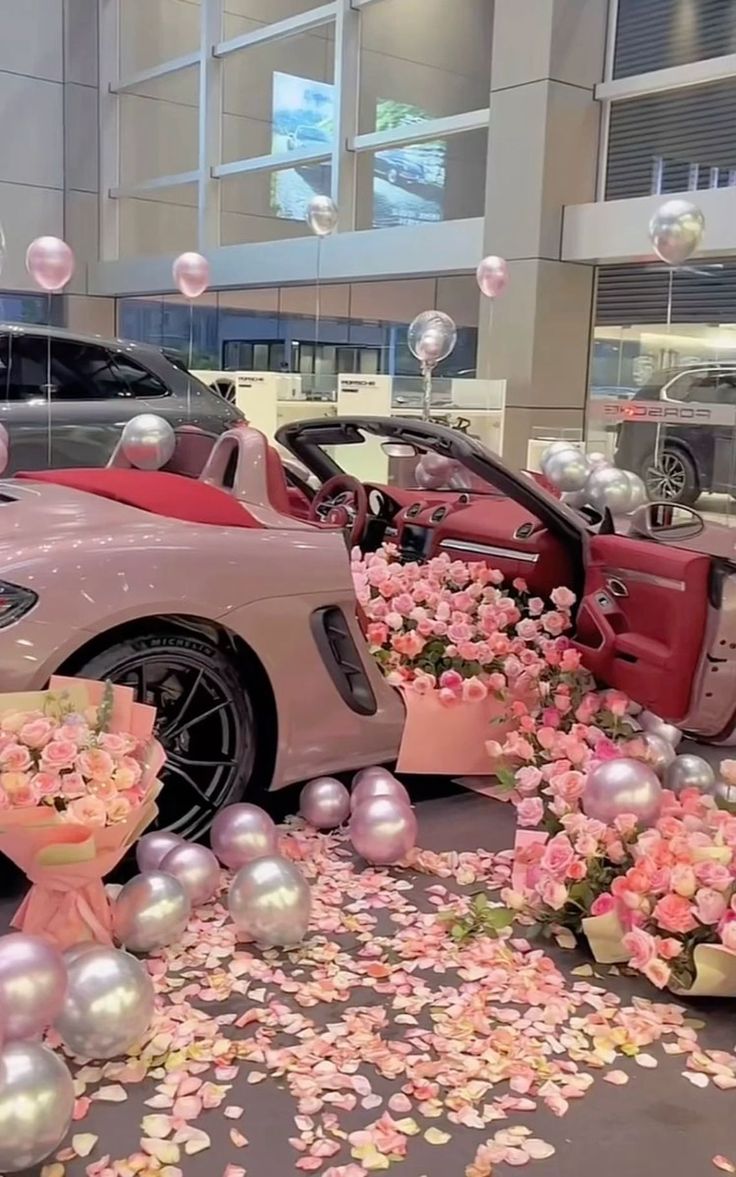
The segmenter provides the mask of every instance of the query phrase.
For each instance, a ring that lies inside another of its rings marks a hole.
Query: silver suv
[[[155,412],[168,420],[174,428],[189,423],[217,435],[243,419],[241,412],[195,378],[155,346],[78,334],[57,328],[0,324],[0,420],[10,436],[8,473],[51,467],[100,467],[107,462],[127,421],[138,413]],[[49,422],[51,446],[49,458]]]

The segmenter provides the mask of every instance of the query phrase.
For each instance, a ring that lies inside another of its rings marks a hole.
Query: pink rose
[[[566,834],[556,834],[546,845],[541,864],[543,869],[558,880],[562,880],[566,877],[571,866],[575,859],[574,849]]]
[[[0,770],[11,772],[22,772],[29,768],[32,764],[30,753],[27,747],[18,743],[10,743],[0,751]]]
[[[92,795],[87,795],[75,799],[70,802],[65,813],[65,820],[87,827],[103,827],[106,823],[106,808],[104,802]]]
[[[634,928],[623,937],[623,945],[630,955],[630,965],[638,971],[643,971],[646,966],[656,959],[657,953],[657,945],[654,937],[640,928]]]
[[[400,614],[394,611],[390,611],[386,613],[385,621],[389,629],[396,631],[401,630],[403,626],[403,620]]]
[[[641,970],[644,976],[656,987],[663,990],[669,983],[671,975],[671,969],[663,960],[657,958],[648,962]]]
[[[549,634],[553,636],[557,636],[563,633],[568,624],[568,620],[560,613],[555,611],[550,611],[542,616],[541,623],[544,630]]]
[[[538,826],[542,821],[544,814],[544,806],[542,800],[537,797],[527,797],[519,801],[516,806],[517,820],[520,826],[529,827]]]
[[[553,794],[569,804],[573,804],[581,798],[585,787],[585,777],[583,773],[574,770],[558,774],[550,779],[550,788]]]
[[[462,691],[463,681],[462,677],[456,670],[449,670],[442,673],[439,680],[439,687],[450,691],[457,692]]]
[[[568,648],[562,654],[560,663],[560,667],[563,672],[573,672],[579,670],[581,663],[581,654],[576,650],[572,648]]]
[[[373,622],[367,626],[367,638],[370,644],[377,647],[383,646],[388,641],[388,627],[384,624],[380,622]]]
[[[37,790],[39,797],[49,797],[61,794],[62,790],[60,776],[56,773],[45,771],[41,771],[33,776],[32,781],[33,787]]]
[[[703,886],[717,890],[722,891],[729,887],[732,881],[731,873],[726,866],[715,861],[706,860],[696,864],[694,869],[697,879]]]
[[[566,887],[560,882],[554,879],[545,878],[540,882],[539,889],[539,893],[543,903],[554,911],[558,911],[562,909],[568,901],[569,893]]]
[[[441,687],[438,692],[438,701],[445,706],[452,706],[459,703],[460,699],[458,693],[451,689],[446,687]]]
[[[720,773],[726,783],[732,784],[736,784],[736,760],[730,759],[726,759],[721,762],[720,767]]]
[[[46,744],[52,736],[55,729],[53,724],[46,719],[41,718],[32,721],[24,725],[18,733],[20,741],[32,748],[39,748]]]
[[[518,769],[515,775],[516,788],[522,797],[530,796],[537,792],[543,780],[542,772],[531,764]]]
[[[527,606],[529,612],[532,617],[540,616],[545,611],[545,603],[540,597],[533,597],[529,599]]]
[[[29,722],[31,717],[28,712],[6,712],[0,719],[0,727],[3,732],[17,734],[24,725]]]
[[[517,623],[516,631],[519,637],[526,641],[532,640],[537,636],[538,630],[538,625],[532,618],[526,618]]]
[[[0,776],[0,786],[8,797],[11,808],[27,808],[36,806],[40,799],[39,793],[33,785],[29,774],[22,772],[3,772]]]
[[[720,932],[721,942],[729,951],[736,952],[736,919],[728,919],[722,926]]]
[[[114,798],[105,802],[105,807],[107,818],[107,822],[113,824],[125,821],[130,815],[132,811],[132,807],[128,798],[122,795],[116,794]]]
[[[571,609],[575,602],[576,598],[569,588],[563,586],[553,589],[551,595],[551,599],[555,606],[559,609],[567,610]]]
[[[659,900],[654,909],[654,918],[663,929],[677,935],[683,935],[694,930],[697,926],[692,907],[689,901],[686,897],[676,894],[668,894]]]
[[[616,906],[614,898],[610,893],[603,893],[596,898],[591,906],[591,916],[602,916],[614,911]]]
[[[485,685],[477,676],[473,676],[464,680],[462,688],[462,699],[466,702],[478,702],[482,701],[486,698],[488,693]]]
[[[695,894],[695,913],[699,921],[703,924],[718,924],[725,914],[727,907],[726,899],[723,894],[711,888],[702,888]]]
[[[114,761],[109,753],[100,748],[91,748],[80,753],[77,760],[77,768],[88,779],[99,782],[109,780],[115,768]]]
[[[60,770],[73,767],[78,751],[77,745],[73,741],[65,739],[53,739],[43,749],[41,755],[41,761],[44,768],[51,770]]]
[[[691,898],[695,895],[697,888],[697,882],[695,872],[690,866],[679,864],[672,868],[670,880],[670,888],[678,895],[687,899]]]
[[[80,773],[74,772],[68,772],[61,775],[61,791],[64,796],[68,798],[73,798],[80,797],[86,793],[86,785],[84,780]]]
[[[105,732],[100,735],[99,740],[99,746],[115,757],[129,755],[135,747],[136,743],[134,737],[121,733]]]

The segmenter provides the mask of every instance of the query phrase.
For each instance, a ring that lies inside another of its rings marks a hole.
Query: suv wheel
[[[688,453],[678,448],[665,448],[658,454],[651,454],[648,460],[643,463],[641,474],[646,486],[649,499],[656,501],[670,501],[692,506],[696,503],[701,491],[696,468]]]

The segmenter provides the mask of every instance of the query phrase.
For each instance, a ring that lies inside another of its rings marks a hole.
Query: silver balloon
[[[67,982],[66,967],[58,950],[39,937],[18,933],[0,937],[0,1041],[8,1042],[40,1036],[52,1022],[61,1007]]]
[[[276,855],[258,859],[243,866],[234,877],[228,897],[228,910],[239,932],[246,938],[265,948],[295,946],[303,940],[308,930],[311,906],[311,897],[309,885],[296,865]]]
[[[559,440],[550,443],[542,453],[539,462],[541,472],[546,474],[546,467],[549,461],[556,455],[560,453],[567,452],[576,447],[572,441]]]
[[[575,510],[578,510],[587,505],[587,496],[584,490],[575,492],[563,493],[562,500],[566,505]]]
[[[338,222],[338,209],[334,202],[329,196],[321,195],[315,195],[310,201],[307,209],[306,220],[313,233],[319,237],[328,236],[335,232]]]
[[[587,454],[588,461],[591,467],[607,466],[611,464],[609,459],[604,452],[597,451],[588,452]]]
[[[679,744],[682,738],[682,733],[677,727],[664,721],[653,713],[644,709],[637,717],[642,729],[657,735],[661,736],[669,742],[676,748]]]
[[[736,813],[736,785],[728,783],[724,781],[719,781],[716,785],[713,794],[720,807],[726,808]]]
[[[661,260],[672,266],[681,265],[696,251],[701,244],[705,228],[705,219],[701,210],[690,201],[674,198],[661,205],[649,222],[649,237],[654,251]]]
[[[182,884],[171,875],[158,871],[153,871],[133,877],[122,889],[113,906],[113,920],[115,936],[124,947],[134,952],[145,953],[174,943],[183,933],[191,913],[191,902]]]
[[[663,737],[652,732],[644,732],[635,738],[643,743],[645,752],[644,757],[645,762],[650,765],[661,779],[675,759],[676,754],[673,745]]]
[[[656,821],[660,813],[662,802],[662,787],[656,774],[650,766],[639,760],[623,757],[604,762],[593,769],[588,775],[582,798],[582,807],[588,817],[610,824],[620,815],[634,815],[641,826],[650,826]]]
[[[585,487],[587,497],[589,504],[601,512],[608,508],[614,516],[626,514],[630,510],[631,496],[631,487],[627,476],[625,472],[614,467],[596,467],[591,471]]]
[[[212,849],[222,864],[231,869],[237,869],[255,859],[276,854],[278,849],[278,834],[273,821],[263,809],[248,803],[238,803],[224,808],[217,814],[211,829],[210,838]]]
[[[96,950],[99,946],[97,942],[91,940],[81,942],[66,949],[62,954],[63,959],[68,971],[71,965],[89,952]]]
[[[544,472],[550,483],[563,492],[577,492],[582,491],[586,484],[591,471],[588,461],[584,453],[577,449],[571,448],[552,455],[547,461]]]
[[[629,482],[630,492],[630,501],[629,514],[648,502],[648,495],[645,483],[638,475],[630,471],[624,471]]]
[[[180,836],[165,830],[152,831],[143,835],[136,844],[136,860],[140,872],[159,869],[164,857],[175,847],[181,845],[183,840]]]
[[[333,829],[343,824],[350,814],[350,796],[345,786],[339,781],[332,778],[318,778],[305,785],[300,796],[300,815],[310,824],[318,829],[327,830]]]
[[[687,789],[695,789],[702,794],[709,794],[715,792],[716,782],[716,776],[712,767],[702,758],[696,755],[684,754],[676,757],[667,770],[664,780],[665,786],[677,795]]]
[[[457,338],[457,329],[454,321],[445,313],[436,310],[424,311],[416,317],[409,326],[407,340],[410,351],[425,369],[431,369],[450,355],[455,346]]]
[[[124,427],[121,438],[122,452],[131,465],[141,470],[154,471],[161,469],[172,458],[176,445],[175,433],[170,423],[162,417],[152,413],[144,413],[131,418]]]
[[[183,842],[178,846],[174,847],[162,860],[160,868],[162,872],[172,875],[182,884],[193,905],[206,903],[215,896],[220,884],[221,876],[220,865],[214,853],[207,847],[194,843]]]
[[[385,796],[396,798],[408,807],[411,807],[411,800],[407,790],[389,770],[379,767],[371,767],[359,771],[353,779],[351,798],[351,810],[353,810],[362,802],[376,797]]]
[[[394,796],[375,796],[359,803],[353,811],[350,824],[350,839],[355,851],[368,862],[375,865],[390,865],[401,861],[417,842],[417,821],[413,810],[400,799]]]
[[[4,1174],[15,1173],[39,1165],[60,1146],[71,1126],[75,1099],[73,1080],[65,1063],[49,1049],[37,1043],[14,1043],[6,1046],[0,1053],[0,1171]]]
[[[55,1027],[71,1054],[87,1059],[108,1059],[126,1054],[142,1039],[151,1025],[155,1000],[153,982],[144,965],[128,953],[104,946],[97,946],[72,962],[69,967],[69,985],[62,1009],[55,1022]]]

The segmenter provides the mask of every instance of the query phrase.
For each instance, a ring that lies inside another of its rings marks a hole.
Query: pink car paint
[[[175,519],[52,482],[11,478],[0,485],[8,501],[0,503],[2,578],[35,591],[39,601],[27,615],[0,631],[0,691],[37,690],[91,642],[122,625],[139,622],[144,627],[161,618],[183,616],[226,631],[245,642],[264,668],[275,700],[278,722],[273,789],[307,778],[389,760],[397,756],[404,719],[403,703],[375,666],[359,628],[348,552],[343,533],[288,516],[274,504],[274,494],[266,438],[251,428],[238,428],[211,442],[183,434],[168,470],[192,474],[200,467],[202,479],[233,497],[259,526],[227,527]],[[345,704],[322,658],[310,624],[316,610],[337,605],[344,613],[377,704],[374,715],[361,715]],[[128,465],[118,451],[109,465],[119,467]]]

